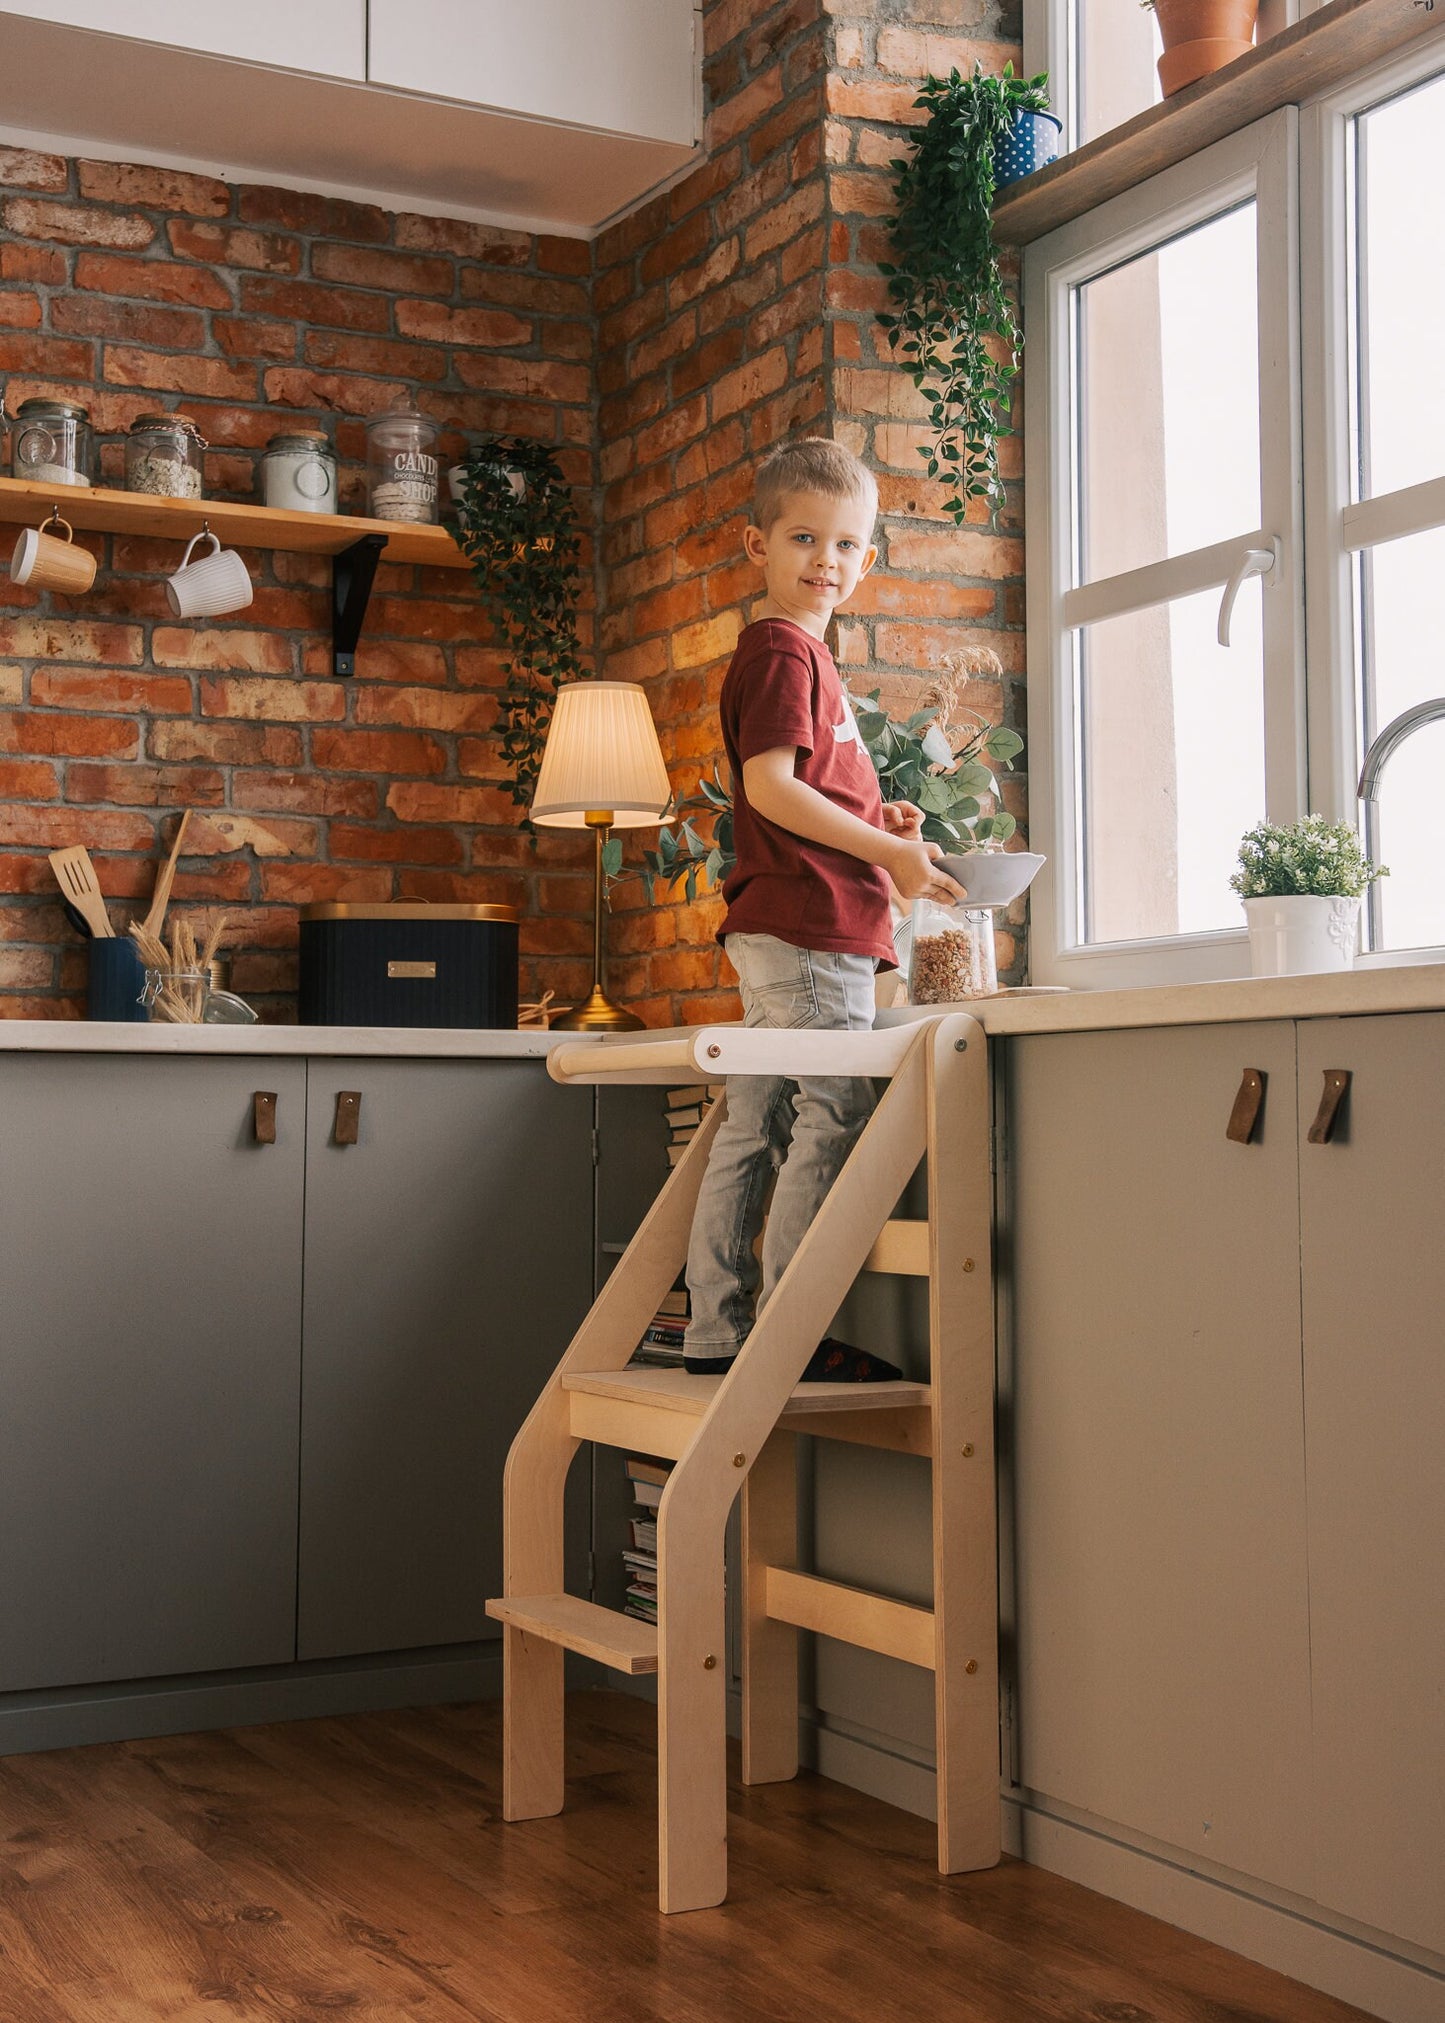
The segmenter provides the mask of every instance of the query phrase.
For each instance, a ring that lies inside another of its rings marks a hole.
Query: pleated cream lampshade
[[[561,687],[557,692],[530,815],[537,824],[581,828],[588,826],[587,816],[605,812],[614,828],[657,825],[671,800],[671,788],[646,695],[640,686],[621,682],[585,681]]]

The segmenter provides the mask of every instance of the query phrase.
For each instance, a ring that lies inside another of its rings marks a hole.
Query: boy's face
[[[862,498],[836,498],[813,492],[796,492],[784,496],[778,516],[766,531],[750,525],[743,541],[748,558],[765,570],[769,606],[821,638],[835,609],[846,602],[875,561],[877,552],[871,538],[873,519],[870,503]]]

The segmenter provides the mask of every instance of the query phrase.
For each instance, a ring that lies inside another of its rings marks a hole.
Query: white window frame
[[[1308,665],[1310,669],[1309,777],[1314,807],[1336,819],[1363,822],[1356,787],[1363,758],[1363,698],[1356,681],[1356,561],[1361,549],[1445,525],[1445,475],[1356,504],[1353,497],[1352,442],[1351,242],[1354,227],[1348,188],[1349,123],[1358,114],[1445,71],[1445,43],[1431,38],[1301,110],[1301,200],[1302,398],[1309,421],[1304,437]],[[1445,947],[1365,950],[1356,959],[1359,968],[1445,961]]]
[[[1287,822],[1306,811],[1303,625],[1299,353],[1297,322],[1298,206],[1297,114],[1286,107],[1025,248],[1024,318],[1033,395],[1025,442],[1031,840],[1049,859],[1033,888],[1030,971],[1037,982],[1092,989],[1248,975],[1248,944],[1242,916],[1238,929],[1109,943],[1083,942],[1073,630],[1086,623],[1169,602],[1227,583],[1246,549],[1277,545],[1278,565],[1263,589],[1266,815]],[[1228,541],[1077,588],[1073,586],[1076,433],[1071,396],[1073,290],[1081,283],[1251,197],[1256,201],[1262,526]]]

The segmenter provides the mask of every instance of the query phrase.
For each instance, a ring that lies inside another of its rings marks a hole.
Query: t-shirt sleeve
[[[737,673],[736,702],[736,746],[742,764],[761,753],[779,747],[794,747],[811,754],[814,746],[814,667],[805,652],[770,643],[757,652]]]

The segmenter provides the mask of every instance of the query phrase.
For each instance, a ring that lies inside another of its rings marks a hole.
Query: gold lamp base
[[[587,1000],[550,1021],[552,1030],[621,1032],[645,1029],[645,1023],[640,1017],[613,1003],[595,983]]]

